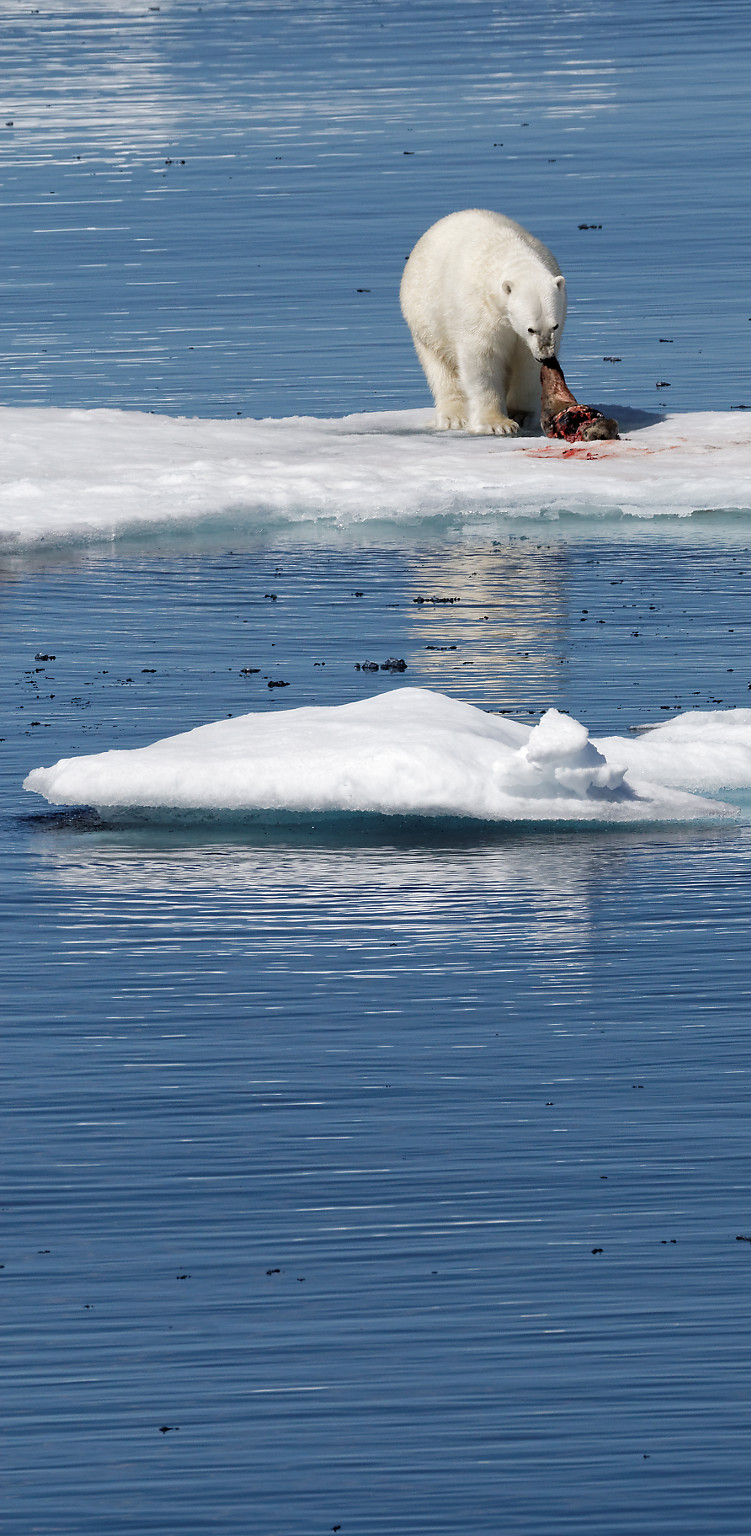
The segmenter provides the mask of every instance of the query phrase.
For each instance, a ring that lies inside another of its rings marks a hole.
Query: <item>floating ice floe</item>
[[[679,789],[680,738],[672,750],[673,773],[668,785],[632,774],[629,752],[642,746],[613,738],[611,743],[592,743],[583,724],[551,708],[535,727],[515,722],[423,688],[403,688],[384,695],[336,707],[309,707],[229,718],[132,750],[113,750],[33,769],[23,786],[58,805],[95,807],[104,816],[137,810],[161,815],[243,813],[269,820],[295,813],[383,815],[472,818],[490,822],[547,821],[610,822],[679,821],[734,814],[730,808]]]
[[[575,445],[538,438],[501,439],[432,431],[428,410],[383,412],[332,419],[202,420],[105,409],[0,409],[0,546],[6,549],[32,544],[108,538],[171,526],[192,527],[227,518],[249,530],[322,520],[344,525],[373,520],[404,521],[439,517],[597,515],[621,513],[647,519],[662,514],[686,516],[697,510],[751,510],[751,418],[735,412],[671,415],[659,420],[617,407],[606,407],[621,420],[622,441]]]
[[[611,764],[633,773],[657,779],[661,784],[705,792],[751,788],[751,709],[738,708],[722,711],[691,711],[676,715],[666,722],[647,729],[635,739],[612,737],[597,739],[597,746]]]

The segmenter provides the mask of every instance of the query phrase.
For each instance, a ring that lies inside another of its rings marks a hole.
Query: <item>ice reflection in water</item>
[[[84,963],[91,943],[100,954],[131,955],[146,966],[155,953],[174,956],[177,976],[189,986],[200,956],[220,952],[236,966],[252,965],[255,979],[269,967],[315,1010],[335,1014],[340,1003],[329,991],[332,976],[348,974],[348,954],[365,950],[385,966],[379,980],[397,995],[400,1014],[421,1001],[423,976],[471,974],[476,1008],[494,1008],[497,978],[514,976],[513,989],[523,988],[526,974],[555,1001],[557,1022],[568,1009],[567,1028],[607,1000],[610,1014],[619,1013],[625,1001],[612,996],[598,960],[603,946],[618,953],[612,929],[628,930],[658,955],[660,945],[647,917],[657,887],[665,904],[677,896],[662,880],[674,878],[675,858],[680,858],[688,912],[695,909],[694,881],[710,886],[719,867],[734,887],[746,832],[722,829],[701,834],[678,829],[637,832],[490,833],[479,841],[455,832],[443,846],[437,833],[424,832],[415,845],[413,828],[390,840],[385,818],[358,832],[332,827],[323,843],[316,831],[269,830],[224,842],[219,829],[209,841],[176,832],[55,831],[56,817],[41,818],[34,848],[39,859],[37,877],[49,891],[65,891],[66,917],[60,937],[61,953],[75,952]],[[707,909],[704,895],[701,924],[721,920],[716,901]],[[672,925],[671,966],[685,914]],[[246,974],[242,984],[250,999],[256,982]],[[209,1009],[223,1011],[222,988]]]
[[[414,561],[411,573],[418,601],[412,598],[411,642],[421,650],[420,666],[430,685],[438,688],[449,670],[461,685],[471,687],[476,665],[492,679],[493,691],[500,707],[509,709],[522,677],[537,694],[554,696],[560,686],[560,668],[564,659],[568,598],[568,555],[566,545],[506,541],[479,545],[470,551],[450,544]],[[473,668],[469,676],[458,669]]]

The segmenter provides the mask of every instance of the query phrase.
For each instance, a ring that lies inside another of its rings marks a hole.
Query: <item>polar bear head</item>
[[[506,280],[502,284],[508,323],[529,348],[533,356],[540,362],[548,361],[555,357],[559,346],[566,315],[566,285],[562,275],[555,276],[546,272],[544,276]]]

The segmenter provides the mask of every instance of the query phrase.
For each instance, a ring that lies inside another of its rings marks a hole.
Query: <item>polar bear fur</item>
[[[402,311],[435,400],[435,426],[440,429],[465,428],[477,433],[514,435],[520,427],[540,426],[540,364],[558,353],[567,311],[565,281],[551,251],[516,222],[493,211],[474,209],[453,213],[435,223],[418,241],[405,265],[400,294]]]

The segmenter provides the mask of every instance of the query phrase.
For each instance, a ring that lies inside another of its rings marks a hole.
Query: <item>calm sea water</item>
[[[0,0],[2,82],[0,201],[5,241],[0,328],[4,404],[112,405],[219,416],[317,414],[417,405],[430,399],[397,305],[403,260],[427,225],[456,208],[487,205],[519,220],[552,248],[567,276],[571,306],[563,357],[573,387],[596,399],[682,410],[747,405],[749,203],[747,198],[748,0],[529,0],[522,9],[506,0],[306,0],[215,0],[203,8],[185,0],[48,3],[35,9]]]
[[[115,829],[49,809],[19,789],[28,768],[64,755],[139,744],[225,714],[347,700],[412,682],[530,719],[554,703],[603,733],[666,718],[676,709],[749,705],[751,537],[744,523],[707,517],[681,525],[574,524],[500,531],[374,529],[165,539],[6,560],[2,569],[3,1121],[3,1424],[8,1471],[0,1527],[9,1536],[169,1536],[501,1532],[514,1536],[746,1536],[749,1502],[751,1217],[749,1142],[749,821],[714,829],[468,831],[360,821],[331,829]],[[494,205],[528,223],[558,254],[574,292],[565,367],[593,398],[722,410],[742,402],[747,316],[740,304],[749,212],[736,206],[745,164],[746,6],[534,4],[523,13],[486,3],[455,5],[121,5],[0,7],[3,70],[4,403],[130,406],[205,415],[315,413],[419,404],[426,396],[394,303],[403,256],[430,219],[462,204]],[[358,673],[356,662],[405,658],[405,676]],[[418,595],[459,596],[456,605],[415,605]]]

